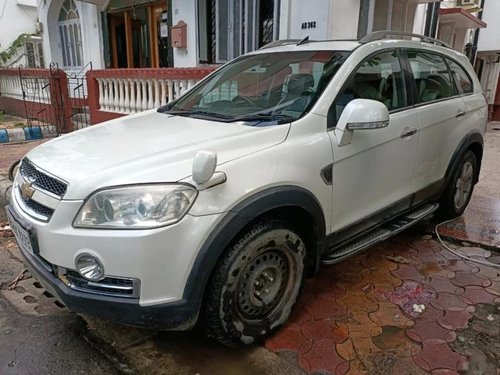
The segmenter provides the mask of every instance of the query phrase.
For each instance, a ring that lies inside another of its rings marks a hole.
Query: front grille
[[[53,215],[54,210],[43,205],[29,198],[27,199],[23,199],[24,204],[36,213],[44,216],[48,218],[49,218]]]
[[[102,294],[111,296],[135,298],[139,298],[139,281],[136,279],[108,277],[96,282],[89,281],[83,278],[78,272],[71,270],[66,270],[66,276],[70,284],[73,289],[97,294]]]
[[[21,162],[20,170],[21,174],[28,180],[32,182],[34,186],[38,187],[56,195],[61,198],[65,193],[68,185],[42,172],[36,167],[33,164],[29,159],[25,158]]]

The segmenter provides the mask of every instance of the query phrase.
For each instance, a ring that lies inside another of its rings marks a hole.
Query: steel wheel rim
[[[288,249],[276,248],[264,250],[248,261],[244,268],[238,283],[236,298],[236,303],[239,315],[242,320],[247,322],[258,321],[270,316],[275,312],[279,310],[287,300],[291,292],[296,272],[295,262],[289,253]]]
[[[459,177],[458,177],[455,185],[456,189],[454,197],[454,204],[456,209],[460,210],[464,207],[468,200],[471,194],[473,183],[473,174],[474,168],[471,162],[467,160],[463,165],[461,169]]]

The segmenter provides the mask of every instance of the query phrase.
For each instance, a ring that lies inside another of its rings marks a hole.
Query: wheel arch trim
[[[313,226],[315,236],[313,253],[316,270],[319,266],[324,242],[326,235],[326,228],[324,212],[319,202],[311,192],[298,186],[278,186],[261,191],[245,199],[225,214],[209,235],[200,249],[194,261],[184,289],[183,299],[190,304],[195,304],[197,310],[199,311],[210,276],[220,257],[239,232],[254,219],[276,209],[290,207],[295,207],[307,211],[314,220]]]
[[[472,145],[477,144],[481,146],[482,150],[484,146],[484,140],[483,136],[480,132],[476,131],[471,131],[463,138],[459,145],[454,152],[450,161],[447,168],[445,175],[445,182],[443,186],[446,187],[448,184],[461,159],[465,153]],[[476,183],[478,181],[481,165],[481,159],[478,160],[478,168],[476,177]]]

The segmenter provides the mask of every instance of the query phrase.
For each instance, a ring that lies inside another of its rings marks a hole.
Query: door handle
[[[400,137],[403,138],[409,137],[417,133],[418,131],[418,129],[416,128],[405,128],[403,132]]]
[[[466,114],[465,111],[460,109],[457,113],[456,118],[460,118],[464,116]]]

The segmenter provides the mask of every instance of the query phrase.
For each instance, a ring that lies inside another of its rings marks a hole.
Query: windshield
[[[298,51],[294,52],[267,53],[244,56],[228,64],[213,74],[209,78],[174,102],[159,108],[159,112],[175,115],[206,118],[213,120],[226,122],[243,121],[251,125],[284,123],[294,121],[306,113],[312,106],[348,55],[348,52],[338,51]]]

